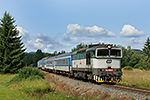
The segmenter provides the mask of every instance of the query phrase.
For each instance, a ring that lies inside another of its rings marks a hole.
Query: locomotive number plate
[[[105,69],[106,72],[110,72],[114,71],[114,69]]]
[[[108,64],[112,63],[112,60],[111,59],[107,59],[106,63]]]

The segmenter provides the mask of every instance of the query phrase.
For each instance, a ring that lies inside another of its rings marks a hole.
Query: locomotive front
[[[120,48],[114,47],[111,45],[106,45],[103,47],[97,47],[95,50],[95,58],[94,56],[92,60],[91,58],[91,62],[93,66],[93,68],[92,72],[94,76],[94,80],[97,82],[119,82],[121,79],[122,72],[121,69],[120,65],[121,66],[122,50]]]

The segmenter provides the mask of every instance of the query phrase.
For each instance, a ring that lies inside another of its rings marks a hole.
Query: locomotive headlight
[[[108,45],[109,50],[111,47],[111,45]]]

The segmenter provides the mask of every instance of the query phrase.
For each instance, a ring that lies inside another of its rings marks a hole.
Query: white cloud
[[[47,47],[48,48],[52,47],[52,44],[48,44]]]
[[[43,42],[42,44],[40,40],[39,42],[40,39],[36,39],[35,41],[29,40],[31,41],[27,41],[26,46],[32,48],[43,48],[44,46]]]
[[[63,39],[63,40],[67,41],[71,41],[71,39],[65,32],[62,37]]]
[[[29,39],[30,41],[30,36],[29,32],[21,27],[18,26],[17,29],[19,32],[19,36],[22,36],[22,39],[25,44]]]
[[[104,29],[95,25],[96,26],[90,27],[84,27],[77,24],[69,24],[67,27],[67,34],[70,34],[74,36],[78,36],[83,37],[81,36],[88,37],[112,37],[116,36],[113,32],[109,31],[106,29]]]
[[[140,44],[143,45],[144,41],[143,40],[139,40],[132,37],[132,38],[129,39],[128,42],[130,45],[136,45]]]
[[[130,46],[135,49],[136,48],[137,49],[141,49],[143,46],[145,41],[144,40],[140,40],[136,38],[133,37],[129,39],[124,41],[121,45],[128,46]]]
[[[64,43],[56,40],[56,37],[52,36],[51,38],[51,36],[44,33],[45,34],[43,34],[37,33],[39,34],[35,34],[33,37],[37,39],[35,40],[31,40],[27,41],[26,45],[28,50],[28,51],[40,49],[44,51],[42,52],[48,52],[59,51],[64,50],[62,49],[69,47],[67,46],[71,46],[67,43]]]
[[[121,32],[120,31],[120,36],[130,37],[134,37],[141,36],[145,35],[143,31],[139,31],[132,26],[130,25],[124,25]]]
[[[39,39],[38,39],[37,38],[35,42],[40,42],[44,40]]]

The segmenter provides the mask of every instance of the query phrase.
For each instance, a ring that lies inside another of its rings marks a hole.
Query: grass
[[[125,70],[123,70],[123,72],[122,81],[119,83],[124,84],[134,86],[146,88],[150,88],[150,70],[148,71],[144,71],[137,69],[133,69],[133,71]]]
[[[17,91],[8,84],[8,82],[16,75],[0,75],[0,100],[36,100],[34,98],[24,95],[18,91]]]
[[[98,99],[99,100],[101,97],[101,100],[115,100],[119,99],[124,100],[128,99],[126,97],[122,98],[121,98],[118,96],[111,96],[111,94],[107,93],[101,93],[100,91],[96,91],[91,89],[87,92],[83,93],[80,91],[84,91],[84,86],[77,85],[79,86],[76,87],[71,85],[67,83],[62,80],[60,80],[54,75],[46,74],[47,72],[43,73],[47,76],[44,77],[48,80],[46,80],[42,78],[33,77],[29,77],[26,79],[22,80],[18,82],[11,83],[10,80],[15,79],[15,77],[18,75],[12,75],[6,74],[8,75],[1,75],[0,73],[0,100],[44,100],[42,99],[51,100],[77,100],[81,99],[94,100]],[[150,88],[149,84],[150,82],[149,78],[150,76],[150,71],[144,71],[136,69],[131,70],[133,71],[123,70],[123,72],[122,81],[119,83],[123,84],[127,84],[128,85],[141,87]],[[76,90],[80,89],[79,90],[79,91]]]
[[[73,97],[67,96],[63,93],[59,93],[54,91],[48,84],[48,81],[47,81],[43,79],[34,79],[30,80],[30,78],[25,80],[23,80],[17,83],[15,82],[13,83],[9,81],[11,80],[17,76],[18,75],[8,75],[10,74],[2,75],[0,73],[0,100],[44,100],[42,99],[47,100],[78,100],[78,99]]]

